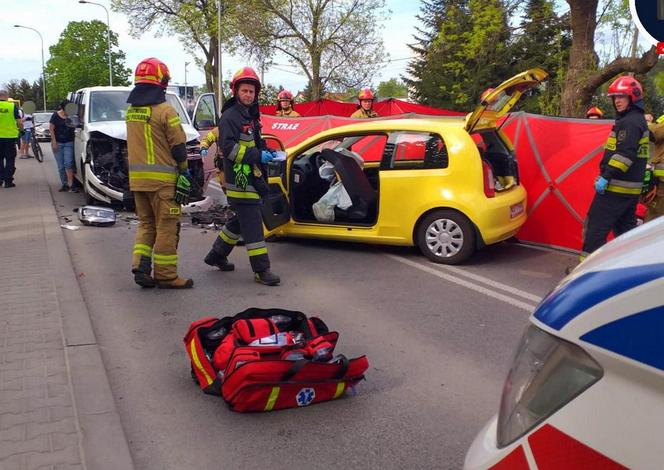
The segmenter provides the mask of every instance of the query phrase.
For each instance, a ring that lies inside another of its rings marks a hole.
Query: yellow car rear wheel
[[[475,252],[475,232],[472,224],[462,213],[449,209],[440,209],[432,212],[419,222],[417,233],[417,245],[425,256],[436,263],[447,264],[458,264],[467,260]]]

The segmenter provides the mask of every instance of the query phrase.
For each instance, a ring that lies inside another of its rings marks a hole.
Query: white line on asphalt
[[[541,302],[542,297],[530,293],[483,276],[472,273],[459,268],[447,265],[439,265],[441,269],[461,275],[476,281],[512,294],[537,303]]]
[[[514,298],[509,296],[460,278],[455,275],[445,273],[433,268],[399,256],[387,254],[387,256],[399,262],[433,275],[445,280],[462,286],[498,300],[502,301],[509,304],[531,313],[537,306]],[[481,276],[476,277],[481,278]]]

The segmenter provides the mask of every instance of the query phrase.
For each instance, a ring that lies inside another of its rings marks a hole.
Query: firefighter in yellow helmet
[[[651,185],[650,191],[645,195],[644,200],[647,210],[645,221],[647,222],[660,216],[664,215],[664,114],[654,122],[648,124],[649,129],[654,140],[654,153],[649,165],[651,167],[650,171]]]
[[[299,113],[293,109],[293,96],[291,92],[287,90],[283,90],[278,93],[277,99],[277,103],[276,116],[281,117],[302,117]]]
[[[223,271],[233,271],[235,266],[226,259],[241,236],[244,241],[256,282],[271,286],[279,284],[280,278],[270,271],[270,262],[264,237],[261,208],[262,200],[268,193],[265,165],[274,159],[274,154],[266,149],[260,130],[260,114],[258,104],[258,98],[261,88],[260,79],[251,67],[243,67],[234,76],[231,82],[232,97],[223,105],[221,120],[219,126],[220,143],[223,159],[227,198],[235,214],[222,228],[204,262]]]
[[[370,88],[362,88],[358,94],[358,109],[349,117],[358,119],[375,118],[380,116],[373,109],[373,105],[375,98],[373,93]]]
[[[133,249],[132,268],[135,282],[142,287],[177,288],[193,288],[193,280],[179,277],[177,270],[178,258],[177,254],[180,226],[181,205],[187,203],[191,186],[185,143],[186,139],[179,116],[173,107],[167,103],[165,94],[170,75],[166,64],[155,58],[148,58],[139,63],[135,72],[135,85],[127,100],[130,105],[126,115],[128,156],[130,188],[134,195],[136,210],[139,222]],[[152,260],[154,260],[154,277],[152,277]]]

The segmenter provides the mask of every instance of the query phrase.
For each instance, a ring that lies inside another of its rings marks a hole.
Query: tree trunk
[[[596,90],[605,83],[622,73],[629,72],[645,74],[657,64],[658,57],[655,46],[641,56],[628,58],[619,57],[600,69],[597,69],[597,59],[594,48],[594,37],[596,26],[596,19],[598,0],[567,0],[571,9],[572,44],[570,52],[569,66],[561,99],[561,115],[569,117],[584,117]]]
[[[582,88],[589,75],[594,71],[597,65],[597,59],[594,47],[594,37],[597,24],[596,19],[598,0],[567,0],[570,6],[572,37],[568,70],[565,79],[565,83],[561,101],[561,115],[571,117],[580,117],[592,97],[592,93],[588,96],[582,96]]]

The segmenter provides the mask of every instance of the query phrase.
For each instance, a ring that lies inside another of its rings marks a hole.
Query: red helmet
[[[169,70],[165,63],[158,59],[153,57],[147,58],[141,61],[136,68],[134,80],[136,85],[140,83],[157,85],[163,88],[166,88],[171,77]]]
[[[480,94],[480,101],[484,101],[484,100],[490,93],[494,91],[494,88],[490,88],[492,87],[488,88]]]
[[[287,90],[282,90],[282,91],[278,93],[277,99],[278,101],[287,100],[291,101],[293,100],[293,96],[291,92]]]
[[[375,98],[373,93],[370,88],[366,87],[360,90],[358,94],[358,100],[374,100]]]
[[[230,86],[233,94],[236,94],[237,88],[240,84],[244,83],[253,84],[256,88],[256,97],[260,93],[261,87],[261,83],[259,78],[255,71],[250,67],[246,66],[236,72],[231,81]]]
[[[603,117],[603,113],[600,108],[596,107],[592,107],[587,110],[586,115],[587,118],[592,118],[590,117],[595,116],[600,119]]]
[[[643,99],[643,90],[641,85],[633,76],[621,76],[614,81],[608,88],[608,96],[629,96],[632,102],[638,101]]]

